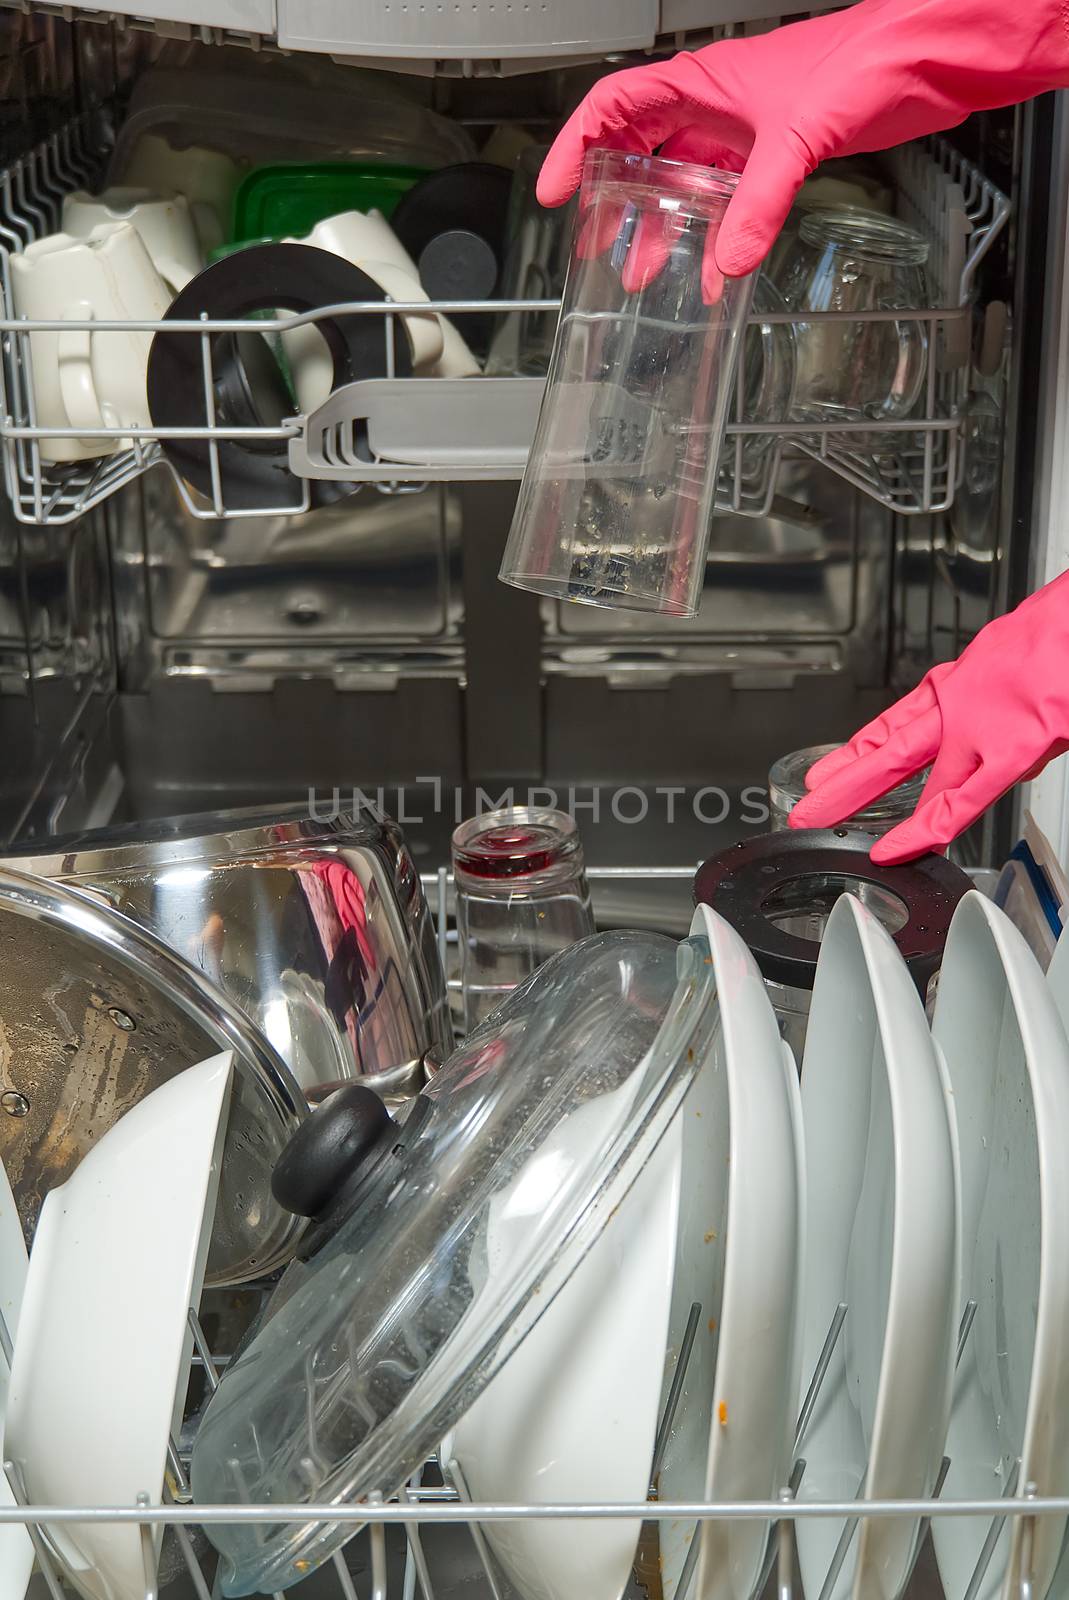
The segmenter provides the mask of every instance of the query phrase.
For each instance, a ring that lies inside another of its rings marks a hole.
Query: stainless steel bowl
[[[422,1058],[430,1047],[452,1049],[446,988],[433,927],[417,871],[398,827],[368,803],[321,821],[297,805],[271,810],[243,810],[118,827],[57,842],[48,854],[21,854],[8,859],[20,871],[68,883],[105,901],[147,929],[208,975],[257,1024],[313,1103],[350,1079],[362,1078],[393,1098],[417,1091],[423,1081]]]
[[[306,1114],[305,1100],[286,1066],[245,1014],[200,972],[148,932],[102,904],[66,886],[0,869],[0,1151],[28,1242],[32,1239],[44,1195],[65,1181],[91,1146],[129,1109],[159,1085],[223,1048],[235,1051],[235,1070],[206,1280],[223,1285],[261,1277],[288,1261],[303,1225],[273,1200],[270,1181],[279,1154]]]

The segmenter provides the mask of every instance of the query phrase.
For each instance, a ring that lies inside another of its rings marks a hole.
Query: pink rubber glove
[[[752,271],[769,251],[806,176],[825,158],[879,150],[958,124],[973,111],[1014,104],[1050,88],[1069,85],[1069,29],[1061,0],[863,0],[845,10],[612,74],[597,83],[569,119],[547,155],[537,186],[538,199],[547,207],[562,204],[578,187],[585,151],[593,146],[658,153],[668,158],[745,169],[714,243],[715,259],[705,270],[707,292],[718,273],[736,277]],[[631,286],[641,288],[659,271],[669,245],[651,238],[646,270]],[[605,241],[587,241],[591,253]]]
[[[914,814],[877,841],[870,853],[875,862],[892,863],[943,848],[1017,781],[1034,776],[1052,759],[1069,749],[1069,573],[1065,573],[1023,601],[1014,611],[987,624],[955,661],[934,667],[913,691],[859,731],[848,744],[814,764],[805,779],[810,792],[791,810],[791,827],[827,827],[852,815],[932,762],[932,770]]]

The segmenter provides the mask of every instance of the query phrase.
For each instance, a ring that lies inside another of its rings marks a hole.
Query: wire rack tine
[[[190,1307],[188,1313],[188,1322],[192,1335],[196,1352],[200,1359],[206,1376],[206,1380],[212,1393],[218,1388],[220,1382],[216,1365],[195,1309]]]
[[[1020,1600],[1033,1600],[1033,1557],[1035,1526],[1035,1518],[1026,1515],[1022,1520],[1021,1539],[1019,1589]],[[1036,1498],[1036,1484],[1030,1481],[1025,1486],[1024,1495],[1028,1498]]]
[[[340,1550],[334,1552],[332,1562],[344,1600],[358,1600],[356,1588],[351,1574],[344,1558],[344,1551]]]
[[[931,1526],[931,1517],[926,1517],[919,1522],[912,1556],[909,1565],[906,1580],[902,1587],[903,1593],[907,1592]],[[950,1468],[951,1462],[949,1456],[943,1456],[932,1490],[932,1501],[938,1500]]]
[[[385,1540],[385,1526],[381,1523],[373,1523],[370,1530],[371,1570],[372,1585],[371,1592],[371,1600],[387,1600],[387,1585],[388,1581]],[[381,1505],[384,1499],[380,1491],[374,1491],[368,1496],[370,1505]]]
[[[29,237],[34,238],[48,232],[49,224],[46,212],[30,194],[26,158],[14,162],[13,169],[14,187],[18,205],[24,218]]]
[[[179,1503],[188,1502],[192,1498],[188,1479],[174,1438],[171,1434],[168,1439],[167,1454],[168,1465],[176,1485],[176,1499]]]
[[[13,1354],[13,1342],[6,1318],[0,1309],[0,1352],[9,1372],[12,1366]]]
[[[857,1514],[846,1519],[820,1592],[820,1600],[829,1600],[834,1591],[860,1520]],[[867,1473],[867,1468],[859,1482],[854,1500],[859,1503],[864,1496]]]
[[[680,1348],[679,1355],[663,1414],[657,1432],[650,1474],[651,1489],[655,1485],[663,1460],[683,1389],[701,1314],[701,1302],[695,1302],[691,1305]]]
[[[780,1519],[776,1530],[777,1600],[792,1600],[794,1563],[793,1524],[786,1515]],[[780,1497],[786,1512],[795,1497],[790,1491],[783,1491]],[[763,1591],[763,1586],[756,1591],[758,1597]]]
[[[211,1600],[211,1591],[204,1577],[202,1569],[187,1528],[178,1523],[175,1527],[175,1535],[182,1553],[187,1571],[196,1593],[197,1600]]]
[[[992,1559],[1001,1533],[1005,1525],[1005,1517],[995,1517],[992,1521],[964,1595],[963,1600],[975,1600],[979,1594]],[[1018,1459],[1013,1465],[1004,1486],[1002,1498],[1007,1499],[1012,1497],[1016,1488],[1021,1464]]]
[[[956,1347],[955,1368],[960,1366],[975,1319],[977,1303],[974,1299],[966,1303],[960,1320]],[[919,1525],[913,1553],[903,1591],[907,1590],[930,1530],[932,1518],[928,1516],[922,1519]],[[932,1502],[939,1501],[951,1464],[950,1457],[943,1455],[932,1490]]]
[[[795,1436],[795,1453],[799,1451],[814,1410],[847,1314],[847,1303],[841,1301],[835,1309],[799,1413]]]
[[[141,1550],[145,1600],[158,1600],[158,1586],[156,1545],[153,1528],[146,1524],[140,1524],[139,1531]],[[137,1494],[137,1505],[146,1509],[151,1503],[150,1496],[144,1492]]]
[[[473,1520],[469,1525],[469,1530],[484,1570],[493,1600],[504,1600],[499,1587],[482,1527]],[[466,1504],[472,1504],[472,1498],[462,1469],[457,1459],[451,1458],[446,1469],[455,1486],[462,1501]],[[682,1591],[679,1600],[683,1600]]]
[[[417,1577],[422,1592],[423,1600],[434,1600],[434,1591],[424,1550],[418,1521],[414,1520],[405,1524],[407,1543],[403,1600],[414,1600],[415,1584]],[[418,1499],[412,1488],[419,1489],[422,1473],[416,1473],[411,1486],[406,1486],[402,1497],[416,1506]]]
[[[754,1591],[755,1596],[762,1595],[781,1552],[783,1535],[780,1521],[771,1525],[760,1577]],[[804,1475],[806,1463],[804,1458],[798,1457],[793,1465],[788,1488],[780,1491],[780,1500],[788,1504],[796,1498]]]
[[[36,1561],[53,1600],[67,1600],[57,1573],[46,1538],[39,1524],[27,1522],[26,1528],[34,1549]],[[2,1465],[16,1505],[25,1506],[27,1502],[25,1483],[19,1464],[6,1459]]]
[[[955,1365],[960,1365],[966,1346],[974,1324],[978,1303],[974,1300],[969,1300],[964,1308],[959,1326]]]
[[[439,955],[443,970],[447,970],[448,944],[448,902],[447,889],[452,876],[446,867],[441,866],[436,876],[437,897],[436,908],[436,929]]]
[[[673,1600],[686,1600],[693,1581],[701,1549],[701,1523],[696,1523],[690,1541]]]

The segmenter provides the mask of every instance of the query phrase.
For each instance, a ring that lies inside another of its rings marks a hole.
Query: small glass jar
[[[595,932],[581,843],[574,819],[556,810],[517,806],[496,810],[464,821],[453,834],[452,851],[465,1030],[469,1032],[552,955]]]
[[[825,756],[840,748],[840,744],[824,744],[793,751],[779,758],[769,770],[770,830],[787,829],[789,812],[807,793],[805,778],[810,768]],[[927,768],[901,784],[841,824],[877,835],[882,835],[911,815],[919,801],[929,773]]]
[[[796,241],[783,260],[780,288],[791,311],[856,313],[927,307],[931,303],[927,274],[928,241],[918,231],[884,215],[854,208],[811,212],[801,218]],[[840,320],[806,323],[800,316],[795,325],[797,359],[794,411],[796,420],[836,422],[909,418],[919,398],[926,371],[929,341],[926,323],[905,318],[880,321]]]

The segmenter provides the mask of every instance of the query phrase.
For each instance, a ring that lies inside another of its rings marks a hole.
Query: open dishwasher
[[[253,0],[118,11],[20,2],[0,9],[4,113],[0,208],[3,499],[0,505],[0,829],[7,854],[51,859],[50,874],[78,881],[78,837],[119,825],[157,847],[174,815],[294,806],[328,829],[372,799],[398,823],[433,917],[414,942],[441,955],[455,994],[456,927],[448,841],[464,817],[510,803],[561,809],[579,820],[597,926],[688,938],[696,864],[769,828],[768,769],[786,752],[843,738],[1063,564],[1065,106],[1051,97],[864,163],[866,181],[886,212],[928,238],[928,293],[907,311],[927,354],[915,406],[884,430],[753,413],[743,360],[727,427],[700,612],[685,621],[567,604],[508,589],[496,579],[543,379],[487,360],[508,318],[553,319],[560,289],[538,281],[419,298],[322,291],[309,311],[270,282],[239,311],[189,321],[202,363],[162,420],[116,421],[106,408],[57,434],[38,379],[43,341],[95,337],[76,293],[16,309],[18,258],[66,224],[68,197],[129,179],[131,140],[168,133],[202,107],[183,144],[230,142],[244,169],[301,160],[325,182],[339,157],[401,161],[393,123],[419,129],[440,168],[480,167],[485,204],[499,206],[518,153],[547,143],[594,77],[619,65],[778,22],[758,0],[464,8]],[[309,1596],[511,1595],[522,1566],[466,1509],[467,1485],[438,1448],[395,1499],[361,1493],[340,1520],[369,1525],[302,1582]],[[213,1596],[221,1580],[189,1496],[193,1421],[272,1285],[214,1288],[191,1311],[194,1375],[186,1424],[171,1436],[166,1520],[186,1528],[164,1540],[159,1592]],[[309,405],[291,388],[267,417],[227,378],[237,342],[249,371],[301,329],[322,331],[336,365]],[[633,1505],[606,1514],[638,1539],[627,1593],[682,1598],[698,1569],[681,1544],[668,1558]],[[751,1502],[761,1545],[758,1576],[785,1597],[799,1588],[791,1518]],[[949,1461],[915,1514],[904,1568],[909,1595],[941,1592],[926,1520],[937,1515]],[[999,866],[1020,830],[1010,796],[958,845],[962,866]],[[990,1592],[990,1560],[1006,1521],[987,1499],[1024,1511],[1032,1486],[1014,1481],[974,1498],[993,1532],[961,1589],[970,1600]],[[415,338],[430,319],[450,322],[475,363],[422,377]],[[1029,804],[1064,859],[1069,827],[1059,763],[1031,786]],[[804,1412],[818,1411],[822,1381],[845,1349],[844,1312],[806,1356]],[[845,1593],[857,1482],[830,1497],[844,1503],[820,1600]],[[663,1468],[697,1337],[683,1307],[680,1379],[657,1408],[657,1464]],[[792,321],[784,307],[756,301],[748,330],[761,356]],[[36,1587],[65,1593],[48,1541],[35,1533]],[[205,256],[238,279],[242,256],[219,238]],[[271,468],[246,478],[231,468],[234,447]],[[337,304],[351,307],[344,362],[337,349]],[[436,1044],[448,1050],[448,1010],[439,996]],[[163,309],[134,328],[148,343],[168,314]]]

